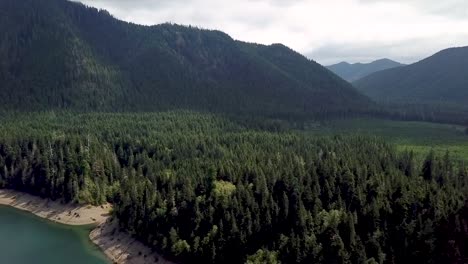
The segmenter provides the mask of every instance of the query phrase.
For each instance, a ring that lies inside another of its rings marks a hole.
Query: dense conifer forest
[[[467,110],[468,92],[466,88],[468,84],[468,80],[465,76],[468,65],[468,47],[458,47],[443,50],[425,59],[410,65],[376,72],[368,76],[354,82],[354,86],[367,95],[377,101],[398,104],[404,103],[409,104],[421,104],[451,109],[458,108]]]
[[[189,112],[170,112],[155,114],[81,114],[51,113],[2,115],[0,129],[0,187],[11,188],[62,201],[100,204],[108,200],[115,204],[115,216],[119,219],[121,227],[155,249],[180,262],[215,263],[437,263],[459,263],[466,260],[468,170],[465,164],[452,161],[450,154],[440,155],[432,152],[423,160],[416,160],[411,152],[397,152],[394,147],[377,138],[354,136],[313,136],[304,131],[286,129],[273,119],[262,124],[219,116]]]
[[[66,203],[99,204],[111,202],[122,229],[170,259],[184,263],[466,263],[468,259],[468,167],[462,160],[452,158],[450,153],[428,152],[424,159],[409,150],[403,151],[377,137],[353,135],[316,135],[306,129],[317,122],[334,118],[365,117],[468,124],[466,109],[444,102],[440,105],[412,101],[403,106],[399,104],[378,105],[328,70],[285,46],[278,44],[268,46],[237,41],[222,32],[169,24],[142,26],[117,20],[107,12],[64,0],[0,0],[0,170],[0,188],[10,188]],[[463,134],[461,126],[456,132]]]
[[[30,110],[70,109],[81,111],[155,111],[181,109],[228,113],[245,113],[259,115],[338,115],[367,112],[376,106],[369,99],[358,92],[349,84],[318,64],[283,45],[277,44],[268,46],[237,41],[223,32],[169,24],[164,24],[148,27],[117,20],[106,11],[88,7],[79,3],[62,0],[1,0],[0,5],[0,76],[0,110]]]
[[[351,85],[317,63],[281,44],[263,45],[238,41],[222,32],[172,24],[163,24],[152,26],[142,26],[118,20],[106,11],[88,7],[79,3],[62,0],[1,0],[0,5],[0,47],[0,110],[34,111],[55,110],[124,112],[145,112],[175,110],[183,109],[187,110],[291,119],[299,119],[368,116],[398,119],[464,124],[468,124],[468,110],[444,101],[439,104],[426,104],[420,101],[411,100],[404,105],[389,100],[389,105],[378,105],[360,93]],[[458,91],[452,95],[462,101],[464,92]]]

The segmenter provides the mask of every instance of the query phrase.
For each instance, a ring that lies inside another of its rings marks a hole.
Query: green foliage
[[[339,210],[332,210],[328,212],[324,210],[318,214],[319,222],[320,220],[322,230],[324,230],[328,228],[337,228],[342,221],[343,216],[343,212]]]
[[[121,227],[149,246],[181,262],[208,263],[385,263],[450,263],[466,258],[465,244],[467,217],[466,197],[468,185],[467,168],[448,155],[441,157],[436,151],[420,162],[412,152],[398,152],[393,146],[373,137],[359,136],[316,136],[315,132],[290,130],[290,128],[305,128],[312,117],[351,116],[368,112],[389,116],[387,110],[379,110],[344,81],[314,62],[280,44],[268,46],[238,42],[221,32],[168,24],[146,27],[118,21],[105,12],[63,0],[2,0],[0,4],[0,29],[2,33],[0,49],[0,103],[2,110],[69,109],[84,111],[96,110],[113,112],[129,110],[148,111],[183,109],[223,113],[230,116],[183,111],[156,113],[81,114],[56,112],[34,113],[0,113],[0,187],[16,189],[63,202],[94,203],[112,202]],[[402,113],[400,109],[394,116],[426,119],[413,111]],[[255,117],[241,117],[246,113]]]
[[[184,254],[190,253],[190,245],[184,240],[178,240],[173,244],[172,249],[172,254],[174,254],[174,256],[179,257],[183,255]]]
[[[468,47],[461,47],[444,50],[426,59],[411,65],[377,72],[355,82],[354,85],[360,90],[375,100],[398,104],[403,103],[432,105],[434,109],[447,108],[445,109],[458,108],[467,110],[468,94],[468,81],[465,70],[468,66]],[[429,116],[433,114],[427,111],[423,114]],[[465,114],[464,122],[467,122]]]
[[[441,124],[424,122],[402,121],[365,118],[354,119],[333,120],[306,126],[307,131],[312,132],[317,135],[333,135],[337,134],[350,135],[358,135],[377,136],[396,145],[400,151],[413,151],[415,158],[422,161],[430,150],[434,150],[438,154],[442,156],[448,149],[455,159],[468,160],[468,142],[464,133],[464,127],[459,125]]]
[[[397,152],[396,148],[374,137],[364,136],[317,136],[314,132],[290,131],[270,132],[254,128],[254,124],[216,115],[187,112],[172,112],[152,114],[78,114],[49,112],[30,114],[9,114],[0,116],[0,185],[67,202],[88,202],[99,204],[106,200],[114,204],[114,212],[121,226],[147,245],[181,262],[212,263],[280,263],[352,263],[419,262],[452,263],[467,256],[463,241],[467,234],[462,227],[468,223],[466,201],[468,190],[468,168],[447,154],[431,153],[425,161],[418,161],[411,152]]]
[[[236,189],[236,186],[233,184],[232,183],[221,180],[216,180],[214,183],[214,193],[215,197],[222,199],[225,199],[231,196]]]
[[[259,249],[254,255],[248,256],[246,264],[278,264],[282,263],[277,260],[277,253],[266,250]]]
[[[106,12],[66,0],[1,0],[0,30],[2,34],[0,49],[0,94],[0,108],[10,110],[35,110],[68,109],[83,111],[152,111],[186,109],[214,112],[251,114],[267,116],[309,116],[348,115],[350,111],[354,113],[366,111],[373,107],[369,100],[355,91],[351,85],[336,77],[323,67],[286,47],[279,45],[268,46],[239,42],[221,32],[169,24],[146,27],[119,21]]]

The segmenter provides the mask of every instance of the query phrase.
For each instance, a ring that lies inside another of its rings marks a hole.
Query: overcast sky
[[[81,0],[84,4],[107,10],[119,19],[140,24],[150,25],[168,22],[221,30],[240,40],[265,44],[282,43],[325,65],[342,61],[355,62],[366,62],[385,57],[405,63],[415,62],[442,49],[455,46],[468,46],[468,0]]]

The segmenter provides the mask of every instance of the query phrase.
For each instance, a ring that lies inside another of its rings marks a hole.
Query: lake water
[[[108,264],[109,262],[101,251],[89,241],[88,236],[90,229],[85,227],[68,226],[54,223],[36,216],[30,213],[24,212],[10,207],[0,206],[0,263],[11,264],[85,264]]]

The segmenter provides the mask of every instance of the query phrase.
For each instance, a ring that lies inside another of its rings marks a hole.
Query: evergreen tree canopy
[[[459,108],[467,110],[468,94],[468,81],[466,70],[468,66],[468,47],[460,47],[443,50],[425,59],[411,65],[380,71],[363,78],[353,83],[358,89],[375,100],[394,104],[398,103],[421,104],[425,104],[447,109]]]
[[[114,212],[122,228],[146,244],[170,258],[183,263],[455,263],[462,263],[467,259],[466,227],[468,223],[468,167],[453,160],[448,152],[443,157],[432,151],[424,160],[418,161],[411,152],[397,152],[394,147],[376,138],[356,136],[315,137],[305,132],[284,131],[274,132],[247,127],[248,122],[240,123],[220,116],[186,112],[170,112],[155,114],[91,114],[77,115],[62,113],[18,114],[0,118],[0,188],[11,188],[62,201],[99,204],[108,201],[114,203]]]
[[[0,86],[0,107],[9,110],[71,109],[83,111],[156,111],[172,109],[186,109],[216,112],[273,115],[302,115],[331,114],[366,111],[372,105],[369,99],[359,93],[349,84],[333,74],[323,67],[286,47],[278,44],[267,46],[236,41],[222,32],[169,24],[142,26],[117,20],[107,12],[64,0],[1,0],[0,5]]]

